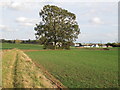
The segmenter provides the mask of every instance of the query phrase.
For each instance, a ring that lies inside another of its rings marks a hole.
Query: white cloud
[[[88,21],[90,23],[86,23],[82,24],[81,22],[80,27],[81,28],[85,28],[83,27],[87,28],[85,27],[89,28],[98,27],[99,25],[103,25],[107,23],[105,23],[98,17],[94,17],[86,21],[87,22]]]
[[[22,25],[27,26],[33,26],[40,21],[38,20],[40,19],[28,18],[24,17],[20,17],[16,19],[16,23],[17,22]]]
[[[13,2],[1,2],[0,5],[1,7],[10,8],[18,10],[23,9],[25,8],[23,3]]]
[[[90,22],[94,24],[104,24],[104,23],[99,17],[95,17],[90,20]]]
[[[14,31],[18,31],[18,29],[12,29],[12,28],[5,25],[0,25],[0,31],[5,31],[9,32]]]
[[[23,23],[24,26],[35,26],[35,24],[29,23]]]
[[[0,25],[0,30],[9,31],[9,28],[8,27],[4,25]]]
[[[19,22],[23,23],[28,21],[29,19],[24,17],[20,17],[15,20],[18,22]]]
[[[25,3],[19,2],[1,2],[0,4],[0,8],[1,7],[7,8],[15,10],[20,10],[25,11],[23,10],[28,10],[28,6],[27,8],[28,4],[24,2]]]
[[[0,25],[0,29],[1,29],[5,28],[5,25]]]
[[[42,8],[43,6],[44,5],[48,3],[46,2],[38,2],[34,1],[30,2],[32,1],[25,2],[27,1],[22,2],[22,0],[19,2],[18,0],[17,2],[15,1],[1,2],[0,3],[0,7],[3,7],[8,8],[14,10],[27,11],[29,11],[34,10],[38,8]]]
[[[11,8],[16,9],[20,10],[18,9],[23,9],[24,7],[25,6],[21,3],[13,2],[15,3],[12,3],[8,6]]]

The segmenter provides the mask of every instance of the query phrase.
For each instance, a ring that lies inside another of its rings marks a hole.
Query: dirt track
[[[9,50],[3,51],[3,71],[4,69],[3,74],[3,78],[2,82],[3,84],[3,88],[65,88],[61,83],[50,74],[40,65],[34,62],[22,51],[17,49],[12,49],[14,50]]]

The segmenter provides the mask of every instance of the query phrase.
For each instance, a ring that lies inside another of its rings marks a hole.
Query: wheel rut
[[[18,84],[17,83],[17,70],[18,58],[18,53],[16,51],[16,59],[14,65],[14,70],[12,71],[14,71],[13,84],[14,88],[17,88]]]
[[[11,61],[7,60],[2,60],[6,62],[6,67],[7,65],[12,68],[5,68],[6,70],[4,71],[10,71],[6,74],[4,75],[7,75],[3,77],[3,84],[4,82],[3,87],[6,88],[64,88],[66,87],[56,79],[56,81],[54,77],[53,79],[53,76],[47,73],[48,74],[45,74],[42,68],[28,57],[23,51],[16,49],[12,49],[14,50],[8,51],[12,53],[13,51],[14,53],[14,58],[11,58]],[[9,78],[8,75],[12,75],[10,77],[11,77],[9,82],[5,80],[8,78]],[[7,62],[12,62],[12,65],[9,66],[8,64],[10,64]],[[9,55],[9,53],[7,54],[3,54],[5,55]],[[10,84],[9,86],[10,82],[12,82],[11,86]],[[8,52],[7,50],[6,53]],[[6,69],[11,69],[9,70]],[[57,83],[59,82],[59,84]],[[12,54],[11,55],[12,57]]]

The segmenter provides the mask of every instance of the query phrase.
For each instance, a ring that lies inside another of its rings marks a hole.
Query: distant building
[[[82,46],[81,43],[74,43],[75,48],[76,47],[78,47]]]
[[[88,45],[84,45],[84,47],[90,47],[88,48],[93,47],[101,47],[97,44],[89,45],[88,43]]]
[[[97,43],[96,46],[96,47],[100,47]]]

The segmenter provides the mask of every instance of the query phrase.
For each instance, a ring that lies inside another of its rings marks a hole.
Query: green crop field
[[[101,48],[76,48],[72,47],[71,50],[49,50],[43,51],[41,45],[31,44],[13,44],[4,43],[3,42],[1,50],[2,49],[9,49],[16,48],[24,50],[22,49],[27,49],[30,51],[25,51],[26,54],[35,62],[41,65],[42,66],[51,74],[57,79],[64,85],[67,87],[74,88],[105,88],[118,87],[118,49],[116,48],[109,48],[109,50],[105,50]],[[6,52],[10,53],[5,55],[9,57],[9,60],[12,60],[11,53],[7,50]],[[8,61],[8,59],[2,58],[6,61]],[[7,65],[3,63],[3,66],[7,66]],[[2,73],[5,74],[2,76],[10,75]],[[42,50],[40,51],[33,51],[35,50]],[[7,82],[9,82],[8,79]],[[8,65],[9,67],[9,64]]]
[[[118,51],[113,49],[109,50],[101,50],[77,49],[73,49],[71,50],[47,51],[43,51],[25,52],[25,53],[36,62],[38,63],[48,70],[52,75],[58,79],[66,86],[72,88],[78,88],[76,87],[83,88],[104,88],[117,87],[118,85]]]
[[[0,49],[3,49],[3,50],[6,49],[11,49],[15,48],[22,49],[29,49],[36,50],[40,50],[44,47],[42,45],[30,44],[14,44],[6,43],[2,43],[2,48],[0,46]]]

